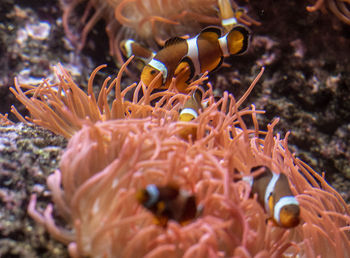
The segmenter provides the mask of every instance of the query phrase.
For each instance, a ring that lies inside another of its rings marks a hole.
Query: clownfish
[[[176,87],[181,92],[186,92],[187,86],[195,76],[208,71],[212,71],[219,67],[223,62],[223,58],[232,55],[243,54],[248,48],[250,37],[250,32],[246,26],[237,24],[227,33],[221,37],[221,29],[217,27],[208,27],[202,30],[200,34],[193,38],[185,39],[177,37],[167,40],[163,49],[158,52],[143,69],[141,75],[141,81],[148,87],[160,72],[162,76],[155,83],[155,88],[168,88],[173,77],[176,77]]]
[[[243,180],[248,182],[251,186],[251,195],[257,194],[258,201],[264,208],[275,224],[281,227],[288,228],[294,227],[298,225],[300,221],[300,210],[299,203],[291,191],[288,179],[285,174],[272,172],[270,169],[265,166],[252,167],[251,172],[254,172],[260,169],[265,169],[265,172],[253,178],[252,176],[247,176],[243,177]]]
[[[127,39],[120,42],[120,46],[119,46],[122,53],[127,59],[134,55],[136,59],[140,60],[141,62],[140,66],[141,70],[145,64],[149,63],[151,59],[155,56],[156,53],[138,43],[131,39]]]
[[[153,213],[155,217],[155,224],[166,227],[169,220],[173,220],[177,222],[182,225],[186,225],[192,220],[196,218],[200,210],[197,207],[195,197],[194,195],[190,195],[187,191],[179,189],[178,187],[170,185],[163,186],[159,186],[151,184],[144,189],[139,190],[136,195],[137,200],[141,204],[147,209]]]
[[[199,110],[203,108],[201,103],[202,97],[201,91],[197,90],[195,90],[191,97],[186,101],[179,115],[179,121],[185,122],[189,122],[197,118],[199,114]],[[179,136],[184,139],[187,140],[190,134],[192,136],[192,140],[196,138],[196,128],[194,127],[185,127],[179,132]]]
[[[230,0],[218,0],[218,3],[222,27],[227,31],[231,30],[234,26],[234,25],[238,23],[237,18],[241,17],[246,11],[244,8],[238,8],[234,11]]]

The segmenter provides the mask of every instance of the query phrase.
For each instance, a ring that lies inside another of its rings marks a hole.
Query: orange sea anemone
[[[313,6],[307,6],[306,10],[307,9],[310,13],[311,12],[321,9],[324,13],[326,10],[326,8],[330,10],[336,17],[344,23],[350,25],[350,1],[348,0],[317,0]]]
[[[63,26],[67,36],[80,50],[84,47],[86,39],[88,34],[94,26],[100,19],[104,19],[106,23],[106,29],[109,39],[110,54],[115,57],[122,64],[122,58],[119,48],[119,44],[122,40],[130,37],[141,41],[150,47],[156,48],[157,44],[162,46],[165,40],[171,37],[188,34],[192,35],[196,34],[206,26],[211,25],[220,24],[218,0],[180,0],[176,1],[160,0],[162,1],[150,0],[89,0],[84,13],[78,23],[83,27],[82,31],[75,34],[72,30],[72,24],[77,24],[75,14],[76,8],[84,1],[80,0],[62,0],[63,16]],[[238,19],[241,22],[249,25],[254,24],[259,25],[260,23],[251,18],[244,12]],[[238,9],[237,4],[231,0],[232,8]]]
[[[141,118],[150,117],[154,110],[150,103],[159,97],[160,99],[155,106],[158,113],[163,113],[174,108],[173,103],[177,107],[187,99],[185,95],[175,93],[175,80],[171,85],[169,91],[162,92],[151,94],[154,89],[154,82],[147,88],[141,82],[137,85],[135,83],[121,90],[121,79],[122,75],[132,58],[130,58],[120,69],[117,77],[113,81],[110,76],[105,80],[100,90],[98,97],[96,98],[93,92],[93,83],[95,76],[106,65],[101,65],[94,70],[90,77],[88,84],[87,94],[76,85],[68,72],[60,64],[56,69],[56,76],[60,82],[50,85],[46,79],[38,86],[22,84],[15,78],[15,88],[10,88],[11,92],[26,106],[30,113],[30,117],[25,118],[21,116],[14,106],[12,106],[12,111],[20,121],[25,123],[30,122],[34,123],[50,130],[69,139],[73,134],[81,129],[84,124],[115,119],[124,119]],[[204,75],[189,85],[189,89],[194,85],[199,84],[208,78]],[[110,107],[106,97],[112,92],[113,89],[115,93],[115,97]],[[125,95],[129,93],[134,88],[133,96],[131,101],[125,100]],[[141,90],[143,94],[143,98],[138,97]],[[176,101],[182,101],[178,104]],[[26,89],[25,93],[22,89]]]
[[[177,93],[174,86],[163,92],[153,93],[141,84],[120,91],[120,76],[108,87],[106,81],[101,89],[100,98],[105,100],[110,87],[115,86],[116,97],[110,110],[106,101],[96,100],[91,91],[88,96],[69,81],[69,75],[65,74],[61,79],[62,90],[53,88],[45,82],[39,87],[23,94],[17,84],[17,96],[27,106],[34,117],[30,120],[71,138],[58,170],[48,178],[47,182],[52,194],[55,209],[67,222],[67,229],[57,226],[52,217],[53,206],[49,205],[43,214],[35,208],[36,196],[32,195],[28,211],[35,220],[46,227],[52,236],[68,245],[70,256],[75,257],[249,257],[350,257],[350,211],[340,195],[320,176],[288,150],[287,135],[283,140],[279,134],[274,135],[273,129],[278,119],[269,124],[266,132],[258,127],[257,114],[264,113],[253,107],[241,109],[242,103],[254,87],[255,81],[238,101],[231,95],[225,92],[222,98],[215,102],[211,88],[202,94],[202,99],[207,105],[197,118],[189,122],[178,122],[179,110],[189,96]],[[255,197],[250,198],[250,186],[243,180],[232,180],[250,174],[251,168],[260,165],[268,166],[278,173],[284,173],[288,178],[291,189],[301,206],[301,222],[297,227],[290,229],[281,228],[266,220],[267,216]],[[198,204],[204,207],[200,216],[187,225],[182,226],[172,220],[166,228],[154,225],[152,214],[137,203],[135,193],[149,184],[165,185],[172,182],[196,196]],[[197,128],[196,140],[185,140],[178,136],[179,129],[188,126]],[[129,102],[124,99],[124,93],[134,87],[136,92],[133,101]],[[50,119],[60,121],[51,127],[43,122],[42,112]],[[74,129],[68,125],[67,120],[74,122]],[[31,100],[26,97],[30,92],[35,95]],[[137,91],[143,91],[143,97],[139,99]],[[92,114],[98,114],[97,119],[93,121]],[[201,89],[194,83],[193,88]]]

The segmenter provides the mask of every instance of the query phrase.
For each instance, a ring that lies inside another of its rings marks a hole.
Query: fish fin
[[[275,221],[273,217],[269,217],[266,222],[269,221],[271,222],[273,226],[278,227],[280,227],[280,225]]]
[[[186,201],[182,214],[179,220],[180,225],[184,226],[188,224],[194,219],[196,218],[197,212],[197,208],[196,201],[194,196],[189,196]]]
[[[180,221],[180,223],[178,223],[182,226],[185,226],[189,224],[190,224],[191,220],[183,220],[185,221]]]
[[[211,69],[210,73],[217,71],[221,66],[223,62],[224,58],[225,57],[221,56],[220,60],[216,67],[212,70]]]
[[[192,97],[193,95],[193,97],[200,107],[201,107],[202,93],[199,89],[195,89],[195,92],[194,90]]]
[[[271,194],[268,199],[268,205],[270,212],[270,214],[273,218],[274,214],[274,197],[272,193]]]
[[[193,93],[192,94],[191,98],[194,102],[194,108],[197,113],[198,116],[199,114],[199,110],[202,110],[203,108],[201,101],[202,103],[202,93],[199,89],[195,89]]]
[[[193,63],[190,57],[187,56],[183,57],[176,68],[174,74],[176,78],[176,75],[180,74],[183,69],[185,69],[188,65],[190,73],[186,81],[184,81],[188,84],[190,83],[192,78],[194,77],[195,73],[195,68]]]
[[[278,226],[278,222],[275,220],[274,215],[274,195],[275,194],[271,193],[268,199],[268,205],[269,211],[266,211],[268,216],[268,220],[272,222],[275,225],[273,226]]]
[[[230,54],[238,55],[242,54],[246,52],[249,46],[250,40],[250,30],[245,26],[241,24],[236,24],[231,30],[228,34],[227,37],[227,41],[228,47]]]
[[[167,217],[163,216],[156,216],[154,217],[153,218],[153,222],[154,224],[162,227],[165,228],[167,227],[167,224],[169,219]]]
[[[170,38],[167,40],[166,41],[163,48],[169,47],[169,46],[181,43],[186,41],[187,40],[180,37],[173,37],[171,38]]]
[[[183,140],[187,141],[189,140],[189,136],[192,140],[194,140],[196,139],[196,135],[197,129],[196,127],[183,126],[185,127],[181,127],[181,129],[180,129],[178,134]]]
[[[165,201],[161,201],[157,203],[157,214],[161,214],[165,209],[165,205],[166,206],[164,202]]]
[[[179,185],[174,182],[168,182],[170,183],[166,184],[165,188],[167,188],[171,190],[171,191],[175,193],[176,192],[177,192],[176,196],[178,194],[180,186],[179,188]]]
[[[146,191],[143,189],[139,190],[135,193],[137,194],[135,195],[138,202],[143,205],[147,199],[146,195]]]
[[[179,187],[173,184],[168,184],[168,185],[160,187],[158,187],[159,194],[160,196],[161,202],[165,202],[163,203],[166,204],[166,201],[172,200],[176,199],[179,193]],[[162,207],[161,205],[160,207]],[[163,207],[165,207],[164,205]]]
[[[235,11],[235,18],[240,18],[243,14],[247,14],[248,12],[246,8],[242,7],[238,7]]]
[[[210,26],[205,28],[204,28],[200,33],[198,37],[207,38],[211,38],[215,37],[217,40],[220,36],[221,37],[222,32],[220,28],[216,26]]]

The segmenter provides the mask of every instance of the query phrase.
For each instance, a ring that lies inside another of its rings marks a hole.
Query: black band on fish
[[[209,32],[212,32],[216,34],[217,34],[218,39],[220,36],[221,38],[222,33],[221,29],[219,27],[215,26],[210,26],[205,28],[199,33],[202,34]]]
[[[167,40],[166,41],[163,48],[165,48],[172,45],[184,42],[185,41],[187,40],[179,37],[173,37]]]
[[[180,63],[185,62],[189,65],[190,69],[190,75],[188,79],[187,78],[186,83],[190,83],[192,78],[195,76],[195,68],[193,63],[191,59],[192,58],[190,58],[187,56],[185,56],[180,62]]]
[[[217,71],[221,66],[223,62],[224,58],[225,57],[221,57],[219,62],[217,66],[211,71],[209,72],[211,73]]]

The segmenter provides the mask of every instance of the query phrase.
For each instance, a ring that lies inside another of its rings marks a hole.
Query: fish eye
[[[155,71],[154,69],[150,71],[150,74],[153,75],[156,73],[156,69]]]

